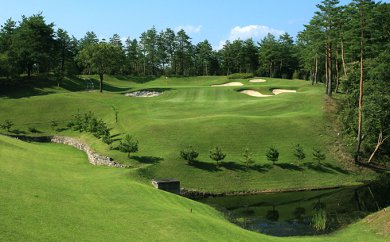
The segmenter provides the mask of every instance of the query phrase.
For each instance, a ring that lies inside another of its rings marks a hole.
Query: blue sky
[[[133,38],[138,37],[144,31],[154,26],[159,30],[169,27],[176,30],[183,28],[192,39],[193,44],[208,38],[214,48],[218,48],[222,42],[239,38],[244,39],[252,37],[256,40],[262,39],[269,31],[276,35],[286,32],[295,37],[297,33],[303,29],[303,24],[307,23],[313,15],[320,0],[230,0],[135,0],[131,1],[119,0],[102,1],[76,0],[59,1],[47,0],[19,0],[5,1],[0,2],[0,23],[4,24],[5,20],[11,17],[15,20],[20,21],[22,15],[30,16],[41,11],[48,22],[54,22],[57,28],[61,27],[79,39],[88,31],[94,31],[98,37],[107,39],[115,33],[119,34],[123,38],[129,37]],[[342,5],[351,1],[341,0]]]

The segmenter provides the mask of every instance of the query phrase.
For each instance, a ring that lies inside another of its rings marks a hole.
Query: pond
[[[327,190],[293,192],[271,193],[266,193],[258,195],[234,196],[210,197],[197,200],[201,202],[208,204],[223,212],[230,221],[237,224],[243,228],[275,236],[314,235],[328,233],[334,231],[354,222],[370,214],[390,205],[390,177],[388,176],[378,181],[367,185]]]

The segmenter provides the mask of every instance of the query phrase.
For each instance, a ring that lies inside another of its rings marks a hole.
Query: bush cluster
[[[83,132],[88,132],[92,134],[97,138],[102,138],[103,136],[103,141],[108,144],[112,142],[109,137],[110,137],[110,133],[109,129],[107,125],[102,119],[98,119],[93,112],[87,112],[82,114],[78,113],[77,112],[74,116],[73,114],[73,119],[69,121],[67,126],[72,129],[76,131]]]
[[[226,77],[229,79],[245,79],[252,78],[255,76],[251,73],[233,73],[235,74],[231,74]]]

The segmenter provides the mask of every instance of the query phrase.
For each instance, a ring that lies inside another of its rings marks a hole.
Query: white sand
[[[250,96],[257,97],[269,97],[274,95],[265,95],[260,93],[260,92],[252,90],[242,90],[244,91],[239,92]]]
[[[243,86],[243,83],[239,82],[230,82],[228,83],[220,84],[216,85],[212,85],[213,87],[224,86]]]
[[[279,89],[275,89],[271,91],[276,95],[283,93],[296,93],[296,90]]]
[[[267,81],[263,79],[251,79],[253,80],[249,80],[249,82],[254,83],[262,83]]]

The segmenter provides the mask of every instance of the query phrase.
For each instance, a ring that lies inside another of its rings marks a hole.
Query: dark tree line
[[[62,77],[71,74],[115,74],[141,76],[153,76],[166,75],[170,76],[225,75],[242,72],[275,77],[282,77],[291,78],[298,65],[295,51],[296,47],[292,38],[287,33],[278,39],[270,34],[258,44],[251,39],[227,41],[221,50],[214,50],[207,39],[194,45],[184,29],[176,32],[169,28],[159,32],[153,27],[144,32],[137,38],[129,38],[123,42],[118,34],[114,34],[111,38],[99,40],[93,31],[88,32],[80,39],[70,36],[67,31],[60,28],[56,30],[54,23],[47,23],[41,13],[28,17],[23,16],[19,23],[9,19],[1,26],[0,35],[0,77],[11,78],[26,74],[29,78],[32,74],[53,73],[60,85]]]

